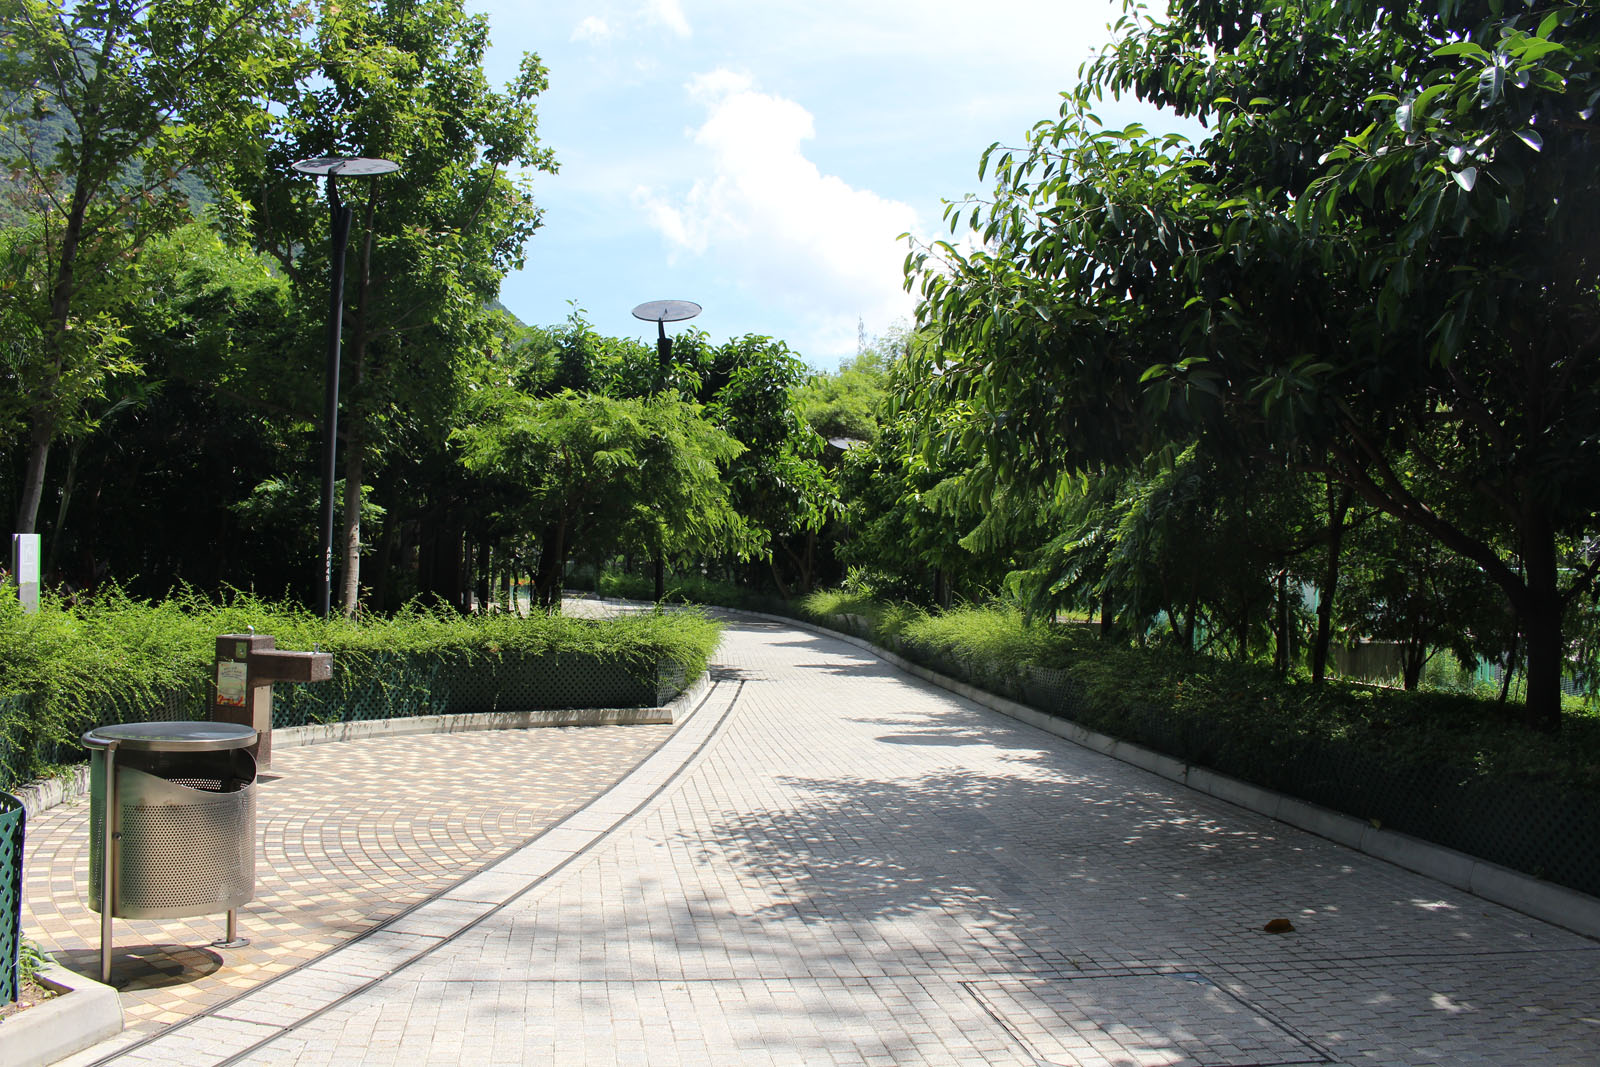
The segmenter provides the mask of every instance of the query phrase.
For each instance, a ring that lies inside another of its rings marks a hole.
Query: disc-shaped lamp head
[[[399,169],[399,164],[389,160],[380,158],[327,156],[303,160],[292,164],[293,169],[301,173],[317,175],[364,177],[390,173]]]
[[[634,308],[632,312],[633,316],[644,321],[652,321],[660,323],[690,320],[702,312],[700,304],[683,300],[658,300],[644,303]]]

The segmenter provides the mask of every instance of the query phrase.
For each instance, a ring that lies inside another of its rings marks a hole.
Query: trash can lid
[[[82,735],[83,744],[92,748],[118,747],[136,751],[213,751],[243,748],[255,742],[258,731],[245,725],[219,722],[156,722],[115,724],[91,729]]]

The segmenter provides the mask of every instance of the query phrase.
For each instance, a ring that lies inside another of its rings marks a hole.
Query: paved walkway
[[[730,627],[704,704],[621,783],[503,860],[347,944],[172,1029],[69,1061],[167,1064],[1128,1064],[1147,1065],[1388,1064],[1600,1064],[1600,945],[1073,746],[916,681],[845,643],[747,619]],[[1260,927],[1274,917],[1293,920],[1295,932],[1273,936]]]
[[[273,768],[258,778],[257,897],[240,911],[240,931],[252,944],[235,950],[210,947],[224,933],[221,914],[188,919],[115,922],[111,980],[120,993],[128,1029],[122,1040],[141,1038],[209,1009],[313,960],[448,888],[469,873],[536,837],[598,796],[671,736],[670,725],[602,728],[559,728],[472,734],[402,736],[275,750]],[[22,928],[60,963],[91,978],[99,975],[100,917],[86,903],[90,846],[89,803],[83,798],[28,821]]]

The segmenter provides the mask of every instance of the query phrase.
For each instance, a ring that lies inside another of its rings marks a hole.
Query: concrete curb
[[[1086,728],[925,668],[859,637],[800,620],[759,612],[727,608],[719,609],[787,625],[856,646],[906,672],[1002,714],[1213,797],[1269,817],[1539,919],[1594,939],[1600,939],[1600,899],[1404,834],[1375,827],[1366,821],[1236,779]]]
[[[74,802],[88,795],[89,789],[89,765],[85,763],[68,768],[63,776],[40,780],[17,787],[13,792],[21,802],[30,819],[45,811],[64,803]]]
[[[487,730],[616,725],[668,725],[676,723],[699,700],[710,684],[708,671],[666,705],[651,708],[561,709],[437,715],[326,724],[273,729],[273,746],[280,749],[374,737],[393,737],[418,734],[470,732]],[[30,818],[63,803],[73,803],[89,795],[89,766],[74,765],[67,776],[30,783],[15,790]]]
[[[685,707],[699,696],[709,677],[703,676],[667,705],[652,708],[556,709],[479,713],[450,714],[336,723],[273,729],[273,744],[275,749],[376,737],[428,733],[452,733],[488,730],[615,725],[672,725]]]
[[[57,990],[59,995],[12,1017],[0,1025],[1,1061],[9,1067],[44,1067],[120,1033],[123,1028],[123,1015],[115,989],[56,965],[47,965],[38,974],[41,983]]]
[[[649,804],[710,743],[733,705],[732,695],[720,708],[706,709],[716,693],[708,673],[667,706],[675,713],[675,729],[658,747],[602,793],[528,841],[390,919],[333,948],[318,958],[274,977],[228,1001],[143,1038],[132,1038],[81,1053],[60,1067],[95,1067],[139,1049],[141,1062],[190,1063],[197,1045],[218,1061],[232,1063],[287,1032],[421,960],[520,897],[585,852]],[[12,1066],[1,1056],[0,1067]]]

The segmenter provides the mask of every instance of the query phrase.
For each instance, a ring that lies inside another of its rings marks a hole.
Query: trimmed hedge
[[[641,688],[655,693],[662,664],[672,664],[691,680],[703,672],[721,633],[717,623],[692,612],[641,614],[600,621],[561,617],[469,616],[414,607],[386,618],[323,620],[306,611],[240,593],[219,604],[188,593],[157,603],[135,599],[115,590],[71,604],[47,595],[38,614],[23,614],[12,589],[0,586],[0,789],[38,777],[59,764],[81,758],[77,742],[86,729],[109,722],[204,717],[218,634],[255,632],[273,634],[279,648],[307,650],[316,647],[334,654],[335,677],[325,696],[312,695],[319,686],[282,686],[277,701],[292,722],[295,706],[317,707],[299,721],[333,721],[344,715],[329,699],[356,689],[385,693],[383,706],[427,714],[436,702],[418,683],[442,671],[498,670],[503,663],[608,664],[637,679]]]

